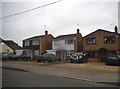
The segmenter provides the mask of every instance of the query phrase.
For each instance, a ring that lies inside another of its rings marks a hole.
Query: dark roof
[[[40,38],[44,37],[46,35],[40,35],[31,37],[28,38],[23,40],[23,41],[28,40],[30,40]],[[50,35],[53,36],[51,34],[48,34],[48,36]]]
[[[22,47],[18,45],[18,44],[11,40],[3,40],[4,43],[14,50],[18,50],[22,49]]]
[[[88,36],[93,34],[94,33],[99,32],[97,31],[109,32],[107,33],[117,34],[117,33],[105,30],[101,29],[99,29],[85,36],[84,37],[84,38]],[[120,35],[119,32],[118,35]]]
[[[46,35],[38,35],[40,36],[36,36],[30,37],[26,39],[23,40],[29,40],[37,38],[40,38]]]
[[[66,35],[60,35],[55,38],[55,40],[58,39],[62,39],[66,38],[75,37],[77,35],[75,34],[70,34]]]
[[[1,39],[0,37],[0,44],[3,40],[2,37]]]

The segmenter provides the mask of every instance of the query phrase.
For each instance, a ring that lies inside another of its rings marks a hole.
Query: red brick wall
[[[77,33],[75,39],[74,44],[74,48],[76,52],[84,51],[83,50],[83,39],[81,34],[79,33]]]
[[[40,55],[46,53],[46,50],[48,50],[52,49],[52,44],[53,36],[51,35],[45,35],[45,36],[41,38],[40,43]]]

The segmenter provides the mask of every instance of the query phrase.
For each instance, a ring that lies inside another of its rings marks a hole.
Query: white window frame
[[[30,45],[29,41],[25,41],[25,46],[29,46]]]
[[[54,41],[54,46],[60,46],[60,42],[58,41]]]
[[[32,40],[32,45],[39,45],[39,40]]]
[[[67,39],[66,41],[65,39],[65,44],[73,44],[74,43],[74,39]]]
[[[37,55],[38,57],[39,53],[39,50],[34,50],[34,55],[36,56]]]

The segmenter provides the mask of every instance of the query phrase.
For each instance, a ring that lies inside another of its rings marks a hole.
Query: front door
[[[98,57],[101,62],[105,62],[107,58],[107,49],[103,48],[100,48],[98,51]]]

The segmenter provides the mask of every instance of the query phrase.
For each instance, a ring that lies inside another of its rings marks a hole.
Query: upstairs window
[[[108,37],[104,37],[104,43],[107,44],[115,43],[116,41],[115,36],[106,36]]]
[[[32,40],[32,45],[39,45],[39,40]]]
[[[60,42],[58,41],[54,41],[54,46],[60,46]]]
[[[96,38],[87,38],[86,41],[86,43],[91,45],[92,44],[96,44]]]
[[[29,46],[29,41],[25,41],[25,46]]]
[[[72,39],[68,39],[70,40],[66,40],[65,43],[66,44],[73,44],[74,42],[74,40]]]

